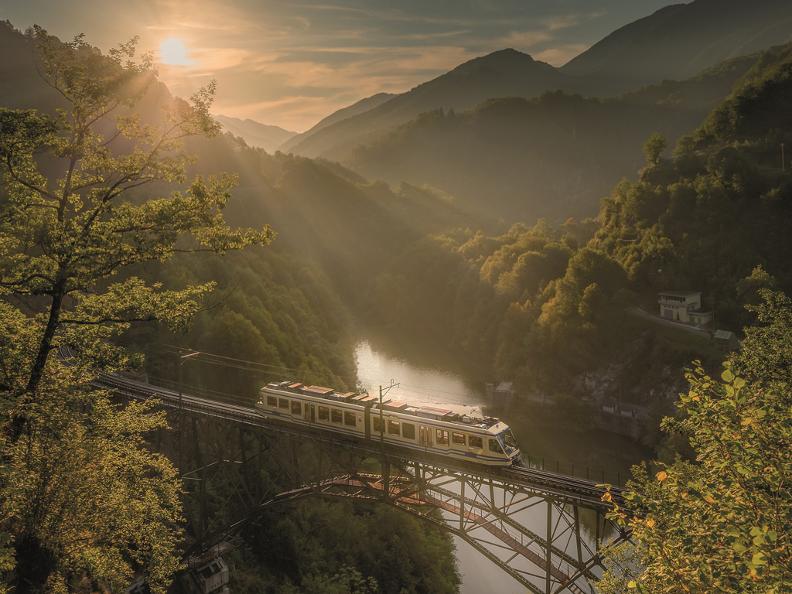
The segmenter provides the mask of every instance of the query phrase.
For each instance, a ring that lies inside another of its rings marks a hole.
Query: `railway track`
[[[158,399],[164,406],[235,422],[261,427],[283,433],[307,436],[316,441],[322,441],[353,448],[379,456],[383,453],[383,446],[379,442],[342,436],[326,431],[312,429],[265,419],[254,408],[183,393],[181,397],[176,390],[116,375],[102,374],[93,384],[98,387],[111,390],[124,396],[141,400]],[[432,463],[445,466],[455,471],[469,473],[481,478],[492,478],[529,488],[550,492],[571,502],[582,502],[592,506],[606,509],[610,506],[601,499],[606,489],[592,481],[539,469],[516,466],[501,468],[483,466],[429,454]],[[418,459],[425,460],[421,452],[386,444],[384,451],[387,455],[407,461]],[[621,488],[611,487],[613,500],[622,503]]]

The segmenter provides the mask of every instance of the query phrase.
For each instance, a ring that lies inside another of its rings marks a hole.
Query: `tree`
[[[720,379],[711,378],[697,363],[688,374],[689,392],[679,398],[680,419],[664,419],[663,430],[678,432],[687,437],[696,458],[689,460],[679,458],[671,464],[658,464],[651,474],[645,465],[633,469],[634,476],[624,496],[631,514],[616,506],[611,516],[632,529],[636,547],[631,558],[622,548],[616,555],[635,561],[612,569],[602,587],[603,592],[618,592],[620,587],[648,593],[682,592],[781,593],[792,581],[789,527],[792,523],[792,489],[790,485],[792,438],[790,412],[792,405],[792,374],[788,366],[792,356],[792,301],[782,294],[762,289],[763,303],[755,307],[759,325],[747,329],[740,352],[726,359]]]
[[[657,132],[650,135],[643,146],[643,149],[647,164],[654,165],[659,164],[662,154],[666,150],[667,142],[663,135]]]
[[[184,326],[198,310],[200,298],[212,289],[212,283],[170,290],[129,275],[130,266],[167,261],[180,252],[222,252],[270,242],[270,229],[232,229],[222,216],[235,180],[227,176],[193,180],[186,189],[153,199],[151,193],[186,182],[187,157],[180,152],[181,140],[190,135],[214,135],[219,128],[209,115],[215,85],[197,91],[190,101],[170,100],[164,114],[141,114],[140,103],[158,84],[147,55],[137,60],[134,40],[103,55],[80,36],[64,44],[36,26],[29,34],[41,75],[63,103],[55,117],[32,110],[0,109],[0,291],[0,316],[5,334],[0,340],[0,394],[7,417],[2,445],[3,469],[0,477],[1,529],[15,541],[17,587],[29,590],[44,588],[65,591],[84,580],[86,586],[121,587],[136,571],[146,575],[154,591],[163,591],[178,563],[174,548],[178,540],[179,488],[175,472],[167,460],[146,450],[143,436],[165,424],[164,418],[141,405],[114,406],[106,393],[89,387],[99,370],[114,372],[136,362],[113,341],[135,323],[157,321],[175,328]],[[52,356],[56,349],[72,354],[68,360]]]

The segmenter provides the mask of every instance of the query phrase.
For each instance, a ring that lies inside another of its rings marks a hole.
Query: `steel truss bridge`
[[[254,511],[310,496],[318,496],[384,502],[452,533],[489,559],[533,594],[595,593],[594,585],[602,574],[602,549],[629,539],[631,534],[605,517],[610,505],[602,501],[603,488],[590,481],[537,469],[520,467],[494,468],[462,462],[377,442],[263,419],[253,408],[187,394],[119,376],[104,375],[95,383],[129,399],[158,399],[163,406],[193,415],[228,421],[251,428],[288,435],[292,444],[319,443],[319,457],[332,456],[333,449],[347,453],[346,464],[333,460],[314,477],[294,476],[294,488],[257,502]],[[215,543],[241,527],[249,517],[211,536]],[[298,467],[296,445],[292,450],[294,469]],[[610,491],[617,501],[621,499],[619,488]],[[372,460],[378,461],[372,471]]]

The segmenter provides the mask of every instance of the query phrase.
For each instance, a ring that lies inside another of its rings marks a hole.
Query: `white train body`
[[[261,389],[257,410],[263,417],[309,426],[378,442],[382,442],[466,461],[493,466],[509,466],[519,461],[520,453],[509,426],[491,417],[476,419],[442,409],[413,405],[385,400],[381,409],[378,398],[364,393],[340,393],[330,388],[304,385],[298,382],[269,383]]]

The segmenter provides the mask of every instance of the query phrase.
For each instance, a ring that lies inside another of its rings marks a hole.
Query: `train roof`
[[[401,401],[384,399],[382,405],[383,411],[389,411],[412,415],[423,418],[454,423],[486,429],[490,429],[499,424],[505,425],[496,418],[490,417],[477,418],[460,414],[450,410],[433,406],[415,405]],[[379,399],[365,392],[338,392],[331,388],[312,385],[307,385],[293,381],[270,382],[265,387],[276,390],[326,399],[331,401],[346,402],[370,407],[379,410]]]

